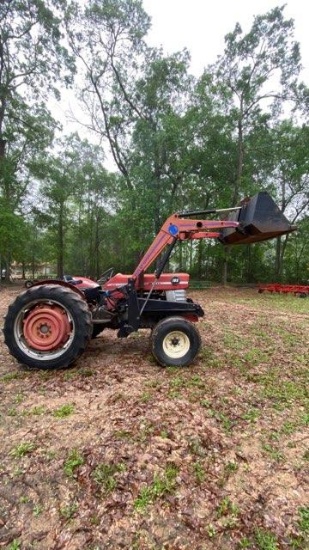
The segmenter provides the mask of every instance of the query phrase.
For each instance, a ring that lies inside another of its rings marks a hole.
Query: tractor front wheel
[[[152,351],[155,358],[161,366],[172,366],[185,367],[192,363],[198,352],[201,344],[200,334],[192,323],[181,317],[172,317],[161,320],[154,328],[151,338],[152,342]]]
[[[92,331],[91,315],[86,302],[78,293],[60,285],[48,285],[35,286],[22,293],[9,307],[5,320],[3,332],[6,344],[10,352],[20,363],[31,367],[43,369],[52,369],[69,366],[83,353],[91,337]]]

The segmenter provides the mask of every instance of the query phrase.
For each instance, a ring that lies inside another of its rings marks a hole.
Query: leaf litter
[[[114,332],[107,331],[91,342],[85,354],[69,369],[48,372],[23,368],[10,356],[1,336],[0,359],[1,400],[0,409],[0,548],[67,550],[103,550],[123,548],[133,550],[213,550],[308,548],[308,465],[309,453],[308,366],[309,302],[295,297],[261,295],[254,289],[219,288],[192,292],[191,296],[202,305],[206,313],[199,325],[203,348],[194,364],[184,369],[158,367],[151,354],[148,331],[141,331],[127,340],[118,340]],[[0,291],[2,316],[19,289],[7,288]]]

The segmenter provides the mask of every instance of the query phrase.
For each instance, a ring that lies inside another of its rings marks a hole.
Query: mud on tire
[[[16,358],[18,362],[34,368],[47,369],[52,369],[69,366],[84,352],[92,334],[92,327],[91,316],[86,301],[76,292],[59,285],[43,285],[29,288],[17,297],[15,301],[10,305],[6,316],[3,330],[5,342],[11,354]]]

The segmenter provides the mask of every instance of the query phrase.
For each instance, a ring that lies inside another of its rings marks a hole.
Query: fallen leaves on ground
[[[184,369],[164,369],[156,364],[151,354],[148,331],[141,330],[126,340],[118,340],[112,331],[106,331],[92,342],[73,368],[48,372],[23,368],[10,356],[1,336],[0,359],[1,400],[0,411],[0,549],[93,550],[123,549],[142,550],[234,550],[245,548],[265,550],[308,548],[309,514],[308,493],[308,367],[309,301],[292,296],[262,295],[253,289],[232,289],[216,288],[189,294],[205,309],[205,317],[199,324],[203,347],[195,363]],[[20,292],[15,287],[0,290],[1,314],[5,314],[8,304]]]

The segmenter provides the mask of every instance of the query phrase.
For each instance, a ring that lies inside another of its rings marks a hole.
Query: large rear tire
[[[200,335],[198,331],[192,323],[181,317],[172,317],[161,320],[155,327],[152,333],[152,351],[155,358],[161,366],[172,366],[185,367],[192,363],[200,348],[201,342]]]
[[[30,288],[24,292],[10,305],[6,316],[3,330],[5,342],[11,354],[21,363],[33,368],[46,369],[64,368],[70,365],[84,352],[92,334],[92,328],[91,315],[86,302],[79,294],[68,288],[57,285],[49,284]]]

